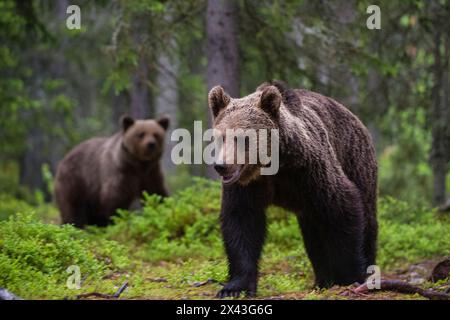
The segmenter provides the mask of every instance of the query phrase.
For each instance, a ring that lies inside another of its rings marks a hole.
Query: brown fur
[[[366,268],[375,263],[377,230],[376,209],[377,165],[374,148],[369,132],[356,116],[335,100],[307,90],[292,90],[279,83],[265,83],[249,96],[239,99],[231,99],[226,103],[215,103],[221,95],[226,97],[225,102],[229,99],[219,86],[210,91],[209,103],[215,112],[214,126],[222,131],[228,128],[278,128],[280,137],[280,168],[277,174],[270,176],[260,176],[258,166],[244,165],[240,180],[230,185],[223,185],[221,220],[225,246],[229,262],[230,281],[218,295],[222,297],[236,295],[243,291],[253,295],[256,291],[257,267],[265,236],[265,209],[271,204],[279,205],[296,213],[303,235],[306,250],[314,268],[317,286],[325,287],[335,284],[344,285],[363,280],[366,275]],[[237,170],[235,164],[220,169],[224,175]]]
[[[80,228],[89,225],[105,226],[110,222],[110,218],[118,208],[128,209],[133,201],[141,196],[143,191],[164,196],[168,195],[160,165],[160,160],[163,150],[165,132],[169,124],[168,118],[164,117],[157,120],[135,120],[126,116],[121,119],[122,127],[121,131],[109,137],[90,139],[80,144],[70,151],[58,166],[55,183],[55,197],[61,213],[62,223],[70,223]]]

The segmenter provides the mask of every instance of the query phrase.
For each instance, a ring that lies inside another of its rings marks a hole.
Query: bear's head
[[[129,116],[127,115],[121,117],[120,121],[122,129],[122,144],[126,151],[132,155],[135,158],[141,161],[153,161],[158,159],[162,156],[165,135],[170,122],[169,117],[163,116],[157,119],[136,120]]]
[[[219,150],[216,154],[216,158],[214,166],[215,170],[221,175],[223,184],[239,183],[245,185],[259,177],[261,173],[261,168],[269,164],[261,162],[261,148],[265,148],[264,152],[270,157],[271,147],[271,135],[273,129],[278,129],[279,110],[282,103],[282,95],[277,87],[268,85],[257,89],[257,91],[243,98],[233,99],[219,86],[213,87],[209,93],[208,100],[214,119],[213,125],[216,139],[220,138]]]

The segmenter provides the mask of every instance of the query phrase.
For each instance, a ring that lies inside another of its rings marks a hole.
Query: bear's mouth
[[[242,167],[238,167],[234,172],[230,174],[226,174],[221,177],[222,179],[222,183],[226,185],[228,185],[238,181],[241,175],[242,169],[244,167],[240,166]]]

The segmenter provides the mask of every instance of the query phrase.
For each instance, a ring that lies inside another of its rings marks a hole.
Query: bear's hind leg
[[[377,240],[378,230],[378,224],[376,214],[376,203],[372,203],[367,210],[367,216],[365,236],[365,244],[364,249],[366,256],[368,266],[369,265],[375,265],[376,263]],[[376,199],[373,201],[376,202]]]
[[[361,232],[346,232],[341,226],[334,224],[325,226],[322,221],[319,229],[313,226],[319,222],[314,219],[309,219],[302,217],[300,221],[305,247],[312,264],[315,275],[315,284],[320,287],[325,288],[334,285],[347,285],[364,280],[364,274],[365,258],[362,251],[363,236]]]
[[[324,244],[319,234],[319,229],[314,224],[313,220],[303,216],[301,218],[298,214],[298,220],[302,233],[303,240],[306,252],[312,264],[315,276],[315,285],[319,287],[327,287],[326,283],[331,277],[331,269],[329,265],[329,259],[325,255],[325,249]]]
[[[316,202],[311,206],[299,218],[300,225],[302,230],[306,250],[311,261],[316,275],[316,284],[321,287],[328,287],[334,285],[346,285],[364,281],[368,264],[366,252],[364,252],[366,225],[363,203],[358,190],[351,183],[341,186],[340,193],[333,197],[329,197],[333,203]]]
[[[61,213],[62,220],[62,224],[72,224],[76,227],[82,229],[88,224],[86,208],[82,205],[73,201],[63,201],[59,206]]]

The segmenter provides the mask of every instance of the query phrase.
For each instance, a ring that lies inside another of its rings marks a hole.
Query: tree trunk
[[[145,53],[141,47],[142,39],[142,35],[145,31],[143,20],[139,19],[133,23],[133,35],[135,46],[137,47],[139,58],[138,65],[132,76],[132,86],[129,93],[130,95],[130,112],[132,117],[139,119],[144,119],[150,117],[150,98],[149,100],[150,93],[148,84],[149,74],[149,68]]]
[[[344,93],[340,101],[353,112],[358,114],[360,102],[359,99],[359,78],[353,74],[348,66],[338,67],[338,75],[337,79],[340,79],[345,86],[343,91]],[[349,30],[354,24],[357,17],[356,7],[357,8],[356,1],[352,0],[341,2],[334,2],[330,3],[334,11],[339,13],[336,18],[340,25],[339,27],[342,31],[341,32],[345,34],[346,30]],[[357,45],[357,40],[349,39],[350,43],[356,47]],[[337,30],[339,34],[340,30]]]
[[[237,28],[237,6],[235,1],[231,0],[208,0],[206,24],[207,32],[207,58],[208,62],[207,69],[207,85],[208,91],[213,87],[220,84],[231,97],[239,97],[240,93],[239,53],[238,35]],[[217,174],[213,170],[212,166],[208,166],[206,176],[213,178],[217,178]],[[212,122],[211,114],[208,118],[208,126],[210,129]]]
[[[113,96],[111,103],[111,120],[113,124],[113,129],[115,130],[119,130],[120,126],[120,117],[127,113],[127,106],[131,105],[130,101],[131,99],[129,92],[125,91],[122,91],[116,95]]]
[[[42,168],[45,163],[49,164],[53,172],[55,172],[57,163],[61,155],[61,146],[60,139],[52,135],[37,121],[30,126],[27,138],[27,146],[25,151],[19,160],[19,180],[20,184],[25,186],[31,191],[39,190],[43,192],[45,201],[50,201],[52,196],[42,175]],[[66,79],[67,75],[67,62],[64,55],[64,51],[67,45],[67,36],[61,36],[58,46],[51,55],[52,59],[51,65],[47,68],[46,63],[49,57],[38,52],[30,56],[30,62],[33,72],[33,78],[29,86],[32,97],[43,102],[45,108],[50,99],[47,93],[42,89],[44,80],[47,78]],[[58,21],[64,26],[67,15],[66,11],[69,4],[69,0],[57,0],[51,10],[52,14],[56,15]],[[46,116],[50,122],[59,123],[62,121],[60,115],[51,113],[46,110]]]
[[[158,65],[159,69],[156,81],[158,88],[158,92],[156,96],[155,103],[156,117],[165,114],[170,115],[170,125],[166,137],[166,141],[165,145],[166,151],[163,156],[163,166],[166,171],[171,171],[176,168],[171,159],[171,150],[176,143],[171,141],[170,138],[172,131],[178,127],[178,89],[176,76],[178,72],[178,64],[165,54],[159,56],[158,61]]]
[[[131,115],[135,118],[140,119],[144,119],[150,117],[150,111],[149,92],[147,83],[148,75],[148,68],[146,64],[145,59],[141,56],[139,59],[139,64],[132,77],[132,87],[130,93],[130,103]]]
[[[446,38],[439,30],[435,35],[434,60],[434,87],[432,97],[432,114],[431,119],[432,127],[432,144],[430,158],[430,162],[433,173],[433,185],[434,191],[433,200],[435,205],[443,205],[446,201],[446,178],[448,171],[448,163],[450,159],[449,131],[448,124],[450,120],[449,99],[448,87],[449,85],[448,75],[449,61],[449,46],[445,42],[445,52],[443,56],[441,50],[442,40]]]

